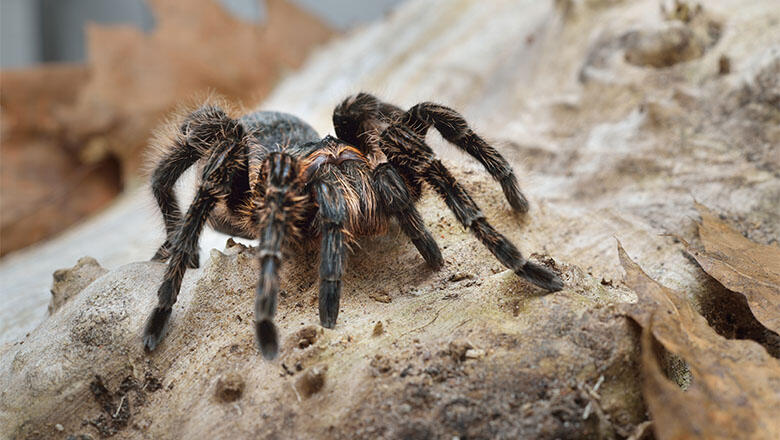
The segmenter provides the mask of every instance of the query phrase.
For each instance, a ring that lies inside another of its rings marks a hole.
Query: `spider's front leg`
[[[210,213],[220,197],[227,195],[230,190],[232,178],[241,167],[245,165],[243,159],[245,153],[243,143],[234,141],[241,138],[241,127],[235,122],[225,127],[228,133],[232,133],[236,136],[226,137],[213,148],[204,166],[201,183],[194,199],[183,219],[174,233],[170,242],[170,259],[161,285],[158,290],[158,303],[146,322],[143,334],[143,343],[146,349],[151,351],[158,345],[165,333],[172,309],[180,290],[184,274],[193,255],[197,254],[199,237]]]
[[[261,271],[255,306],[257,343],[265,359],[272,359],[277,356],[279,344],[277,330],[273,320],[276,309],[279,286],[279,271],[282,259],[281,251],[285,235],[295,228],[294,224],[303,214],[307,197],[302,194],[301,184],[298,178],[298,164],[293,157],[285,153],[270,153],[263,164],[263,173],[266,177],[266,191],[261,211],[260,265]],[[311,183],[315,199],[319,208],[318,219],[321,230],[321,249],[319,307],[321,325],[327,328],[334,328],[338,316],[345,249],[343,228],[346,218],[346,203],[340,190],[325,179],[320,178]]]
[[[315,183],[313,187],[316,200],[319,207],[319,219],[321,227],[321,245],[319,279],[320,277],[319,302],[319,313],[321,325],[327,328],[335,327],[339,310],[341,287],[341,282],[345,252],[344,235],[343,231],[347,212],[346,202],[343,195],[338,187],[324,180],[320,180]]]
[[[277,329],[273,321],[276,309],[279,286],[279,272],[282,262],[282,246],[286,236],[292,233],[296,227],[294,223],[300,218],[305,208],[306,197],[302,195],[302,189],[298,177],[298,165],[295,159],[286,153],[272,152],[264,160],[261,173],[265,177],[265,193],[259,215],[260,238],[259,249],[260,279],[257,287],[255,307],[255,329],[258,346],[264,357],[269,360],[276,357],[279,345]]]

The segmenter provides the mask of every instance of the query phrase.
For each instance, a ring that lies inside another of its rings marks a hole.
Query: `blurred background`
[[[200,0],[184,3],[161,0],[1,0],[0,65],[3,69],[2,92],[2,173],[0,229],[0,256],[56,234],[103,207],[138,177],[143,165],[142,152],[152,129],[176,104],[211,91],[250,106],[258,103],[284,72],[300,65],[311,48],[323,43],[336,34],[386,14],[399,0],[364,2],[300,0],[265,2],[261,0]]]
[[[143,0],[2,0],[0,12],[2,23],[2,48],[0,65],[3,69],[28,67],[45,62],[83,62],[87,59],[85,27],[87,23],[132,25],[147,32],[154,30],[155,18],[150,5]],[[357,2],[346,0],[288,0],[294,5],[318,18],[332,28],[343,31],[381,16],[402,0],[377,0],[369,2]],[[221,6],[239,19],[259,24],[267,19],[267,9],[264,0],[218,0]]]

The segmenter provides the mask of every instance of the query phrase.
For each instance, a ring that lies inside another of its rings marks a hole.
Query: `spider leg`
[[[146,322],[143,334],[143,344],[148,351],[154,350],[164,335],[171,312],[181,287],[182,279],[193,254],[197,254],[198,240],[210,212],[220,198],[229,192],[232,178],[242,163],[243,145],[227,137],[220,145],[213,148],[203,169],[202,180],[195,197],[182,221],[172,236],[170,248],[171,256],[162,282],[158,290],[158,303]],[[230,129],[241,130],[237,125]]]
[[[462,115],[450,108],[429,102],[417,104],[406,112],[395,106],[382,101],[369,93],[360,93],[346,99],[335,108],[333,116],[334,127],[339,138],[360,146],[364,152],[370,151],[369,145],[372,141],[372,136],[379,133],[388,125],[400,122],[424,139],[427,132],[433,125],[444,138],[477,159],[501,186],[507,200],[514,210],[523,213],[528,211],[528,201],[519,189],[517,180],[511,167],[504,157],[470,128]],[[411,192],[417,194],[414,182],[407,179]],[[403,169],[397,169],[404,177],[408,177]]]
[[[319,207],[319,219],[321,227],[321,247],[319,276],[320,280],[319,297],[319,312],[321,325],[327,328],[335,327],[339,310],[344,257],[345,253],[344,234],[343,230],[346,219],[346,203],[342,192],[334,185],[325,180],[318,180],[313,186],[316,201]]]
[[[443,264],[442,256],[439,248],[433,237],[427,229],[419,213],[415,207],[414,202],[404,181],[390,163],[382,163],[373,171],[373,184],[382,206],[386,213],[394,216],[402,230],[410,239],[431,268],[440,268]]]
[[[279,272],[282,262],[282,247],[285,236],[294,227],[291,222],[296,221],[303,208],[302,204],[305,199],[301,194],[300,186],[297,180],[298,166],[294,158],[285,153],[273,152],[266,157],[262,166],[262,175],[266,176],[266,188],[260,213],[260,243],[259,247],[260,277],[256,292],[255,311],[255,329],[258,345],[264,357],[269,360],[276,357],[279,345],[277,328],[273,322],[276,309],[279,286]]]
[[[217,107],[206,105],[191,113],[182,123],[175,138],[170,152],[161,158],[151,177],[151,186],[153,194],[162,214],[166,232],[166,239],[151,259],[153,261],[165,261],[171,256],[171,244],[174,236],[182,220],[182,214],[173,189],[177,181],[184,172],[209,152],[215,140],[212,135],[203,135],[205,131],[223,127],[233,121],[222,110]],[[197,268],[199,264],[198,251],[191,254],[186,267]]]
[[[505,158],[494,148],[486,142],[469,127],[462,115],[450,108],[429,102],[425,102],[414,106],[403,115],[402,122],[412,129],[423,138],[430,127],[434,126],[445,139],[465,151],[480,162],[495,180],[499,182],[507,200],[514,210],[524,213],[528,211],[528,201],[519,189],[518,182],[511,167]]]
[[[435,156],[433,151],[422,140],[420,136],[401,124],[393,124],[381,133],[381,140],[389,161],[398,167],[407,167],[413,169],[415,174],[422,177],[441,197],[462,225],[470,230],[493,254],[501,263],[521,277],[549,291],[556,291],[562,288],[563,284],[559,277],[547,268],[526,260],[519,251],[509,240],[490,225],[476,204],[466,191],[456,180],[449,171]]]
[[[171,241],[182,218],[181,212],[173,190],[174,185],[180,176],[202,156],[179,138],[174,143],[173,151],[164,158],[153,172],[151,185],[153,193],[163,216],[166,233],[166,239],[151,259],[153,261],[165,261],[170,257]],[[197,259],[189,263],[188,267],[198,267]]]

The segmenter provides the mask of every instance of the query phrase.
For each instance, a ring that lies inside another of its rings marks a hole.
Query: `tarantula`
[[[502,264],[526,280],[551,292],[563,288],[562,280],[547,268],[526,260],[515,246],[488,223],[480,209],[425,142],[427,129],[435,127],[445,139],[475,157],[500,184],[513,210],[526,213],[528,204],[506,159],[470,129],[463,117],[450,108],[431,103],[420,103],[405,111],[363,92],[341,102],[332,114],[336,136],[319,137],[312,127],[293,115],[260,110],[234,119],[216,105],[204,105],[184,119],[152,174],[151,187],[164,219],[167,238],[151,260],[170,260],[158,291],[158,303],[148,319],[142,336],[145,349],[152,351],[163,338],[186,269],[198,267],[198,240],[205,222],[222,233],[259,240],[259,282],[256,289],[255,332],[260,351],[267,360],[276,357],[279,339],[273,319],[276,310],[283,251],[308,240],[320,240],[319,311],[321,326],[334,328],[338,315],[346,246],[357,237],[382,233],[393,218],[430,267],[437,269],[443,265],[442,253],[415,207],[425,183],[435,190],[462,225],[470,230]],[[199,162],[201,178],[197,192],[186,214],[181,213],[172,189],[182,172]]]

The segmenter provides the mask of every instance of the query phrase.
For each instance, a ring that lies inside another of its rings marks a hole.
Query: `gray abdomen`
[[[249,131],[255,132],[255,136],[259,143],[268,151],[278,151],[283,147],[293,147],[320,140],[320,136],[308,123],[293,115],[285,113],[272,111],[258,111],[246,115],[240,118],[239,122]]]

